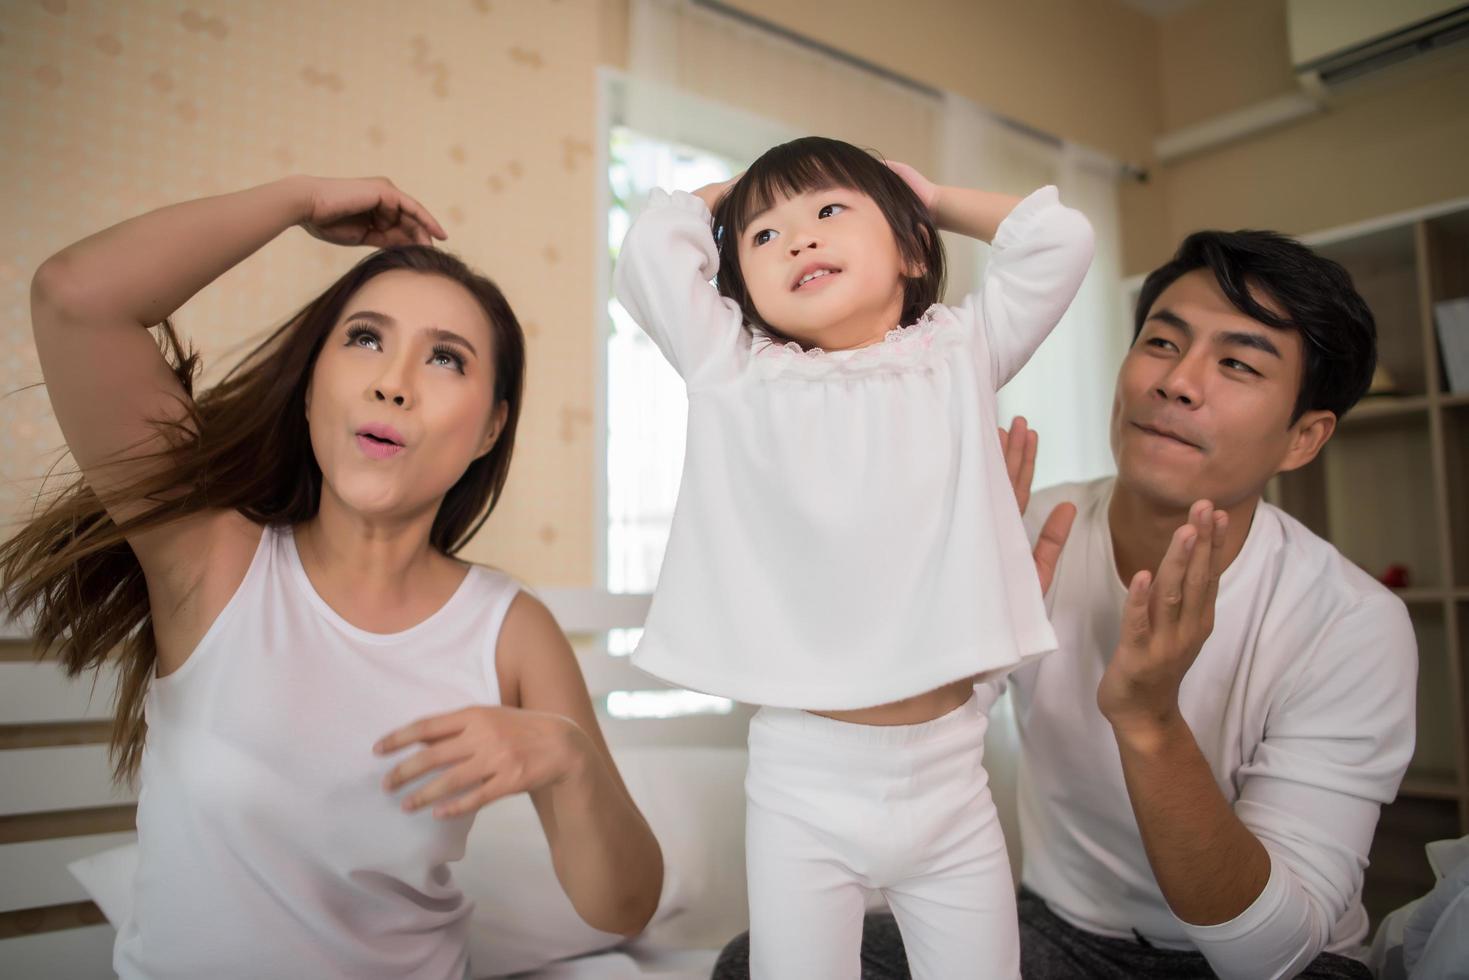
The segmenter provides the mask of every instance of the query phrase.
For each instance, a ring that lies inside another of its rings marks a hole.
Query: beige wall
[[[1143,273],[1166,258],[1183,234],[1201,227],[1271,227],[1300,235],[1469,194],[1469,55],[1458,52],[1339,93],[1326,113],[1165,166],[1151,157],[1155,137],[1297,89],[1288,49],[1285,0],[1206,0],[1156,21],[1115,0],[913,0],[899,5],[880,0],[795,4],[779,0],[726,0],[733,7],[943,90],[951,90],[1012,119],[1148,167],[1151,180],[1121,188],[1123,263],[1126,274]]]
[[[1157,47],[1158,88],[1161,96],[1161,128],[1168,132],[1295,89],[1287,36],[1284,0],[1207,0],[1199,5],[1160,20]]]
[[[1117,0],[948,0],[844,0],[840,2],[793,3],[788,0],[727,0],[728,5],[933,87],[954,92],[1005,117],[1132,161],[1145,157],[1160,122],[1156,64],[1157,22]]]
[[[595,581],[594,464],[596,201],[595,153],[598,8],[596,0],[403,4],[382,0],[296,0],[274,3],[18,0],[0,6],[0,153],[0,325],[7,343],[0,364],[0,389],[10,392],[40,379],[29,329],[27,289],[31,273],[45,256],[95,229],[168,202],[244,187],[294,171],[331,175],[386,174],[424,201],[450,231],[449,247],[500,282],[528,330],[531,365],[528,400],[507,497],[468,552],[541,584],[587,585]],[[366,252],[331,248],[293,230],[184,307],[177,320],[217,368],[250,336],[273,326]],[[0,437],[0,512],[11,518],[28,508],[34,479],[61,444],[43,391],[36,389],[8,397]]]
[[[1181,160],[1160,173],[1167,214],[1166,239],[1130,258],[1132,271],[1141,271],[1188,231],[1203,227],[1270,227],[1292,234],[1306,234],[1469,195],[1469,114],[1464,93],[1469,92],[1469,52],[1459,54],[1341,94],[1327,112],[1196,157]]]
[[[1123,195],[1124,268],[1130,274],[1147,271],[1165,258],[1183,235],[1202,227],[1269,227],[1293,234],[1306,234],[1469,195],[1469,52],[1462,48],[1361,82],[1334,95],[1326,111],[1166,166],[1155,166],[1150,186],[1130,189]],[[1158,65],[1165,126],[1171,130],[1295,90],[1285,35],[1285,0],[1209,0],[1160,22]]]

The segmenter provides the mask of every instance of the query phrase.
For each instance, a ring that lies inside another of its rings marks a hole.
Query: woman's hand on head
[[[409,244],[430,245],[434,239],[444,240],[448,236],[437,220],[418,201],[399,189],[388,178],[330,178],[302,177],[297,179],[303,182],[308,209],[300,224],[310,235],[334,244],[377,248]]]
[[[434,817],[445,819],[466,815],[500,798],[553,786],[584,770],[593,750],[586,735],[573,721],[560,715],[499,706],[478,706],[418,720],[387,735],[374,746],[375,754],[386,755],[420,743],[423,749],[397,765],[384,780],[384,790],[390,793],[430,773],[439,773],[402,800],[404,812],[412,812],[434,803]]]

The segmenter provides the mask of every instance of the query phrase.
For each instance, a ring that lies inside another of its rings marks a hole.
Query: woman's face
[[[395,269],[372,278],[349,299],[316,360],[306,397],[307,417],[314,454],[323,474],[324,489],[350,510],[379,518],[407,518],[436,511],[441,500],[474,460],[490,450],[504,425],[508,406],[494,403],[495,384],[491,326],[483,308],[469,291],[447,277]]]

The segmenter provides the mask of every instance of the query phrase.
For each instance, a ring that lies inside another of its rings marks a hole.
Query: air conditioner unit
[[[1294,69],[1302,85],[1317,98],[1324,98],[1333,88],[1469,38],[1469,4],[1458,0],[1287,0],[1287,26]]]

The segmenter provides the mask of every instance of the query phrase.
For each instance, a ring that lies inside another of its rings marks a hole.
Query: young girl
[[[809,137],[775,147],[734,181],[688,193],[657,191],[623,243],[616,279],[619,298],[682,374],[690,396],[687,459],[663,572],[634,662],[669,682],[763,706],[751,723],[747,833],[752,975],[757,979],[856,978],[865,889],[881,890],[895,912],[916,978],[1019,976],[1014,898],[1006,852],[980,760],[989,695],[974,692],[976,675],[1002,672],[1055,646],[996,434],[996,390],[1017,372],[1066,310],[1090,263],[1090,225],[1046,187],[1025,199],[934,185],[903,164],[886,165],[845,142]],[[938,227],[994,243],[982,288],[956,309],[937,305],[944,274]]]
[[[93,235],[45,261],[32,283],[35,337],[53,408],[83,477],[0,549],[0,569],[12,614],[34,608],[40,647],[54,647],[72,673],[105,664],[121,646],[115,746],[119,778],[141,771],[133,914],[119,932],[113,965],[122,977],[464,978],[468,905],[447,867],[462,856],[474,811],[498,797],[529,791],[540,814],[560,881],[578,912],[597,929],[634,934],[649,920],[662,887],[660,851],[612,765],[572,652],[546,609],[506,575],[452,558],[482,524],[505,485],[523,388],[523,338],[514,314],[495,285],[429,243],[444,232],[423,207],[386,181],[295,178],[149,213]],[[197,291],[295,224],[336,244],[381,246],[285,324],[217,386],[192,399],[194,368],[165,319]],[[146,328],[161,323],[174,363],[167,361]]]

